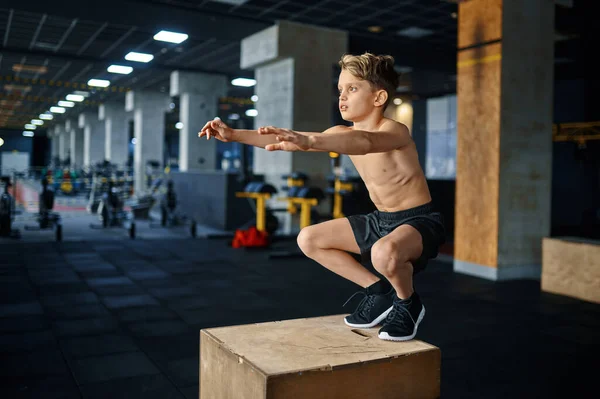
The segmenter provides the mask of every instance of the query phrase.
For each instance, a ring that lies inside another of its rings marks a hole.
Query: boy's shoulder
[[[408,131],[408,127],[404,124],[395,120],[388,118],[383,118],[382,122],[379,125],[378,131],[383,131],[403,133],[407,133]]]
[[[352,127],[344,125],[335,125],[337,126],[333,126],[325,130],[323,133],[327,134],[344,132],[348,131],[353,130]]]

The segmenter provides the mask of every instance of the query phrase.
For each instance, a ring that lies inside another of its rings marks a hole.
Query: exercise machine
[[[102,195],[100,202],[98,206],[97,212],[102,225],[90,224],[90,228],[98,229],[118,227],[128,229],[130,238],[135,239],[136,228],[133,216],[131,212],[125,211],[124,206],[124,201],[122,197],[119,188],[115,186],[113,180],[108,180],[106,191]]]
[[[0,180],[4,185],[3,191],[0,195],[0,237],[11,238],[17,239],[21,237],[19,230],[12,228],[12,223],[14,219],[15,209],[15,205],[13,197],[9,192],[9,189],[12,185],[9,176],[1,176]]]
[[[167,189],[160,201],[160,225],[150,223],[150,227],[160,227],[167,228],[187,225],[189,220],[190,228],[190,233],[193,238],[195,238],[197,234],[197,225],[195,220],[191,219],[177,211],[178,202],[176,193],[174,189],[174,184],[172,180],[167,181]]]
[[[46,177],[43,177],[41,182],[42,184],[42,191],[39,196],[39,210],[36,218],[39,226],[25,226],[25,230],[39,230],[54,229],[56,241],[62,241],[62,226],[61,217],[58,213],[53,211],[55,195],[53,190],[48,188],[49,183]]]

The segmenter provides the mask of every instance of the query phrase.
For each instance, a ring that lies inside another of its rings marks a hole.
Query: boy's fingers
[[[280,144],[269,144],[271,145],[267,145],[266,148],[269,151],[274,151],[282,149]]]
[[[212,121],[208,121],[210,122],[207,122],[201,130],[202,131],[203,131],[210,125]]]
[[[226,124],[219,119],[212,121],[212,126],[215,127],[222,127],[222,128],[226,127]]]

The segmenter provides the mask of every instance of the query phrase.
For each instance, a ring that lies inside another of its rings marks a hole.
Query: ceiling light
[[[87,97],[91,94],[89,92],[85,91],[74,91],[73,94],[78,95],[85,97]]]
[[[4,141],[1,137],[0,140],[0,148],[4,143]]]
[[[34,137],[34,132],[30,131],[23,131],[22,134],[23,136],[28,137]]]
[[[75,106],[75,103],[70,101],[59,101],[58,104],[58,106],[63,107],[71,108]]]
[[[125,57],[126,60],[146,63],[151,61],[154,57],[154,56],[150,54],[134,52],[129,52]]]
[[[25,129],[30,130],[35,130],[36,128],[36,126],[32,124],[25,124],[24,127]]]
[[[40,114],[39,117],[40,119],[45,120],[51,120],[53,119],[53,115],[45,113],[46,114]]]
[[[159,32],[153,37],[153,38],[158,41],[162,41],[167,42],[178,44],[188,39],[189,36],[187,34],[172,32],[163,30]]]
[[[23,64],[14,64],[11,69],[15,72],[27,72],[34,73],[43,74],[47,73],[48,70],[46,66],[25,65]]]
[[[244,113],[248,116],[251,117],[256,117],[258,115],[258,111],[255,109],[249,109]]]
[[[402,30],[397,31],[397,35],[403,36],[411,38],[415,38],[415,39],[424,37],[433,34],[434,32],[428,29],[425,29],[417,27],[410,27]]]
[[[374,33],[379,33],[384,29],[380,26],[371,26],[367,28],[368,31]]]
[[[50,108],[50,112],[54,113],[63,114],[66,112],[65,108],[61,107],[54,106]]]
[[[110,81],[106,80],[98,79],[91,79],[86,83],[90,86],[101,87],[107,87],[110,85]]]
[[[396,105],[401,105],[403,101],[401,100],[403,99],[398,98],[394,98],[393,103]]]
[[[38,119],[33,119],[32,121],[31,119],[31,124],[39,126],[43,125],[45,123],[42,120]]]
[[[85,97],[82,95],[74,94],[70,94],[66,96],[66,100],[71,101],[77,102],[81,102],[84,101]]]
[[[251,95],[251,99],[253,102],[257,102],[258,101],[258,97],[257,95],[253,95],[252,97]]]
[[[177,122],[175,125],[176,128],[178,129],[182,129],[184,126],[182,122]]]
[[[107,71],[111,73],[123,74],[125,75],[130,74],[133,70],[133,68],[129,66],[113,65],[112,65],[108,67]]]
[[[256,84],[256,80],[252,79],[242,78],[236,78],[231,81],[231,84],[235,86],[247,87],[251,87],[255,85]]]
[[[235,113],[234,114],[230,114],[228,117],[228,119],[233,120],[239,120],[240,118],[239,114]]]
[[[4,87],[5,90],[10,92],[14,91],[21,92],[27,92],[31,91],[31,86],[18,85],[12,84],[8,84],[4,85]]]

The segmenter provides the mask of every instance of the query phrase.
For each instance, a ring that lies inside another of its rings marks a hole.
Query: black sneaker
[[[393,310],[388,314],[383,326],[379,331],[378,337],[383,340],[400,341],[404,341],[413,339],[417,332],[418,326],[424,317],[425,313],[425,309],[416,291],[408,300],[402,300],[396,296],[393,301]]]
[[[355,296],[361,294],[365,296],[352,314],[344,318],[345,324],[351,327],[358,328],[371,328],[381,323],[392,310],[393,304],[393,297],[396,296],[395,291],[391,286],[378,283],[352,295],[346,302],[344,306]],[[382,291],[382,285],[386,290],[389,286],[389,291]]]

